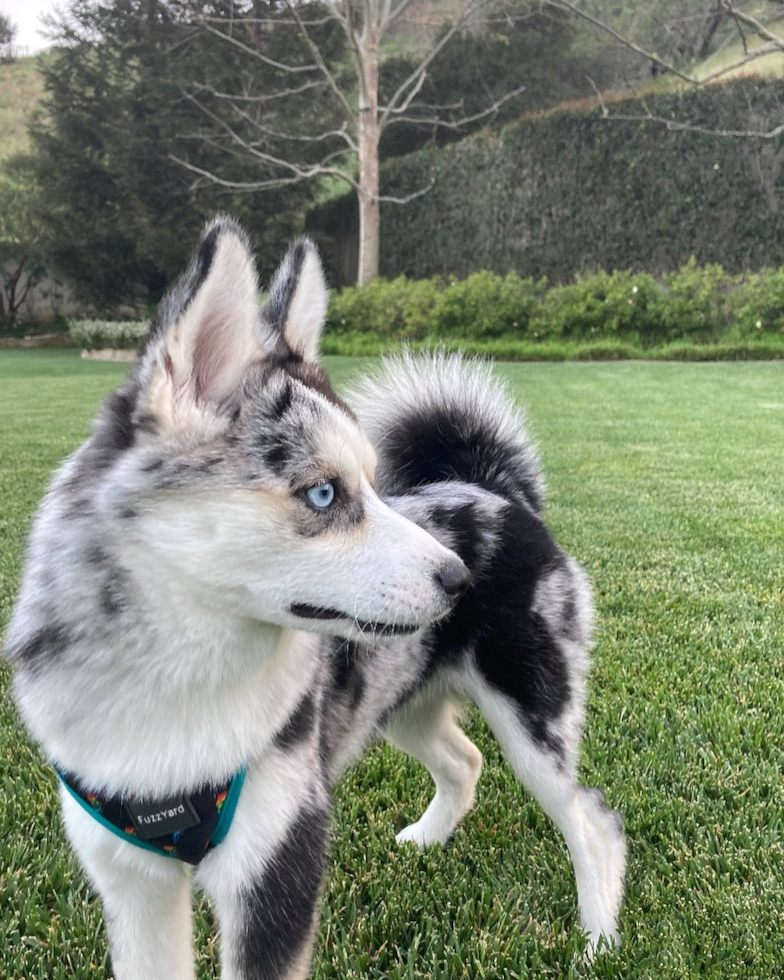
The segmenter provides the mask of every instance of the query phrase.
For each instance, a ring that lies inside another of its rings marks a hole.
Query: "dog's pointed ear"
[[[316,361],[318,354],[319,342],[327,311],[328,293],[320,259],[314,243],[306,238],[300,238],[292,244],[283,262],[274,276],[268,299],[262,311],[262,318],[271,341],[277,351],[288,348],[307,361]]]
[[[241,380],[249,364],[263,356],[258,337],[258,288],[256,270],[246,236],[237,223],[226,217],[217,219],[207,226],[201,238],[192,265],[163,300],[151,330],[150,339],[142,356],[142,369],[148,395],[144,409],[169,431],[196,426],[199,419],[215,419],[230,412]]]

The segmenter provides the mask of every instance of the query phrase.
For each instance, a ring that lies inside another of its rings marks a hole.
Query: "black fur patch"
[[[134,410],[138,396],[138,391],[134,383],[129,382],[106,398],[98,418],[93,437],[87,444],[81,460],[82,465],[69,482],[70,489],[82,489],[85,484],[91,481],[95,472],[109,468],[121,454],[132,448],[136,441],[136,426],[133,419]]]
[[[87,497],[79,495],[70,500],[63,516],[70,521],[89,516],[94,512],[92,501]]]
[[[117,616],[126,609],[128,603],[127,596],[128,584],[126,574],[119,569],[109,566],[107,570],[107,578],[101,590],[100,598],[101,608],[107,616]]]
[[[302,813],[292,826],[260,880],[254,883],[244,898],[243,907],[245,919],[238,937],[238,976],[244,980],[283,980],[292,964],[304,951],[312,931],[321,886],[328,831],[328,814],[320,810],[310,810]]]
[[[273,328],[282,333],[284,329],[290,306],[298,284],[300,275],[307,253],[307,244],[301,240],[294,243],[289,250],[280,273],[276,278],[273,283],[270,297],[264,309],[264,314]]]
[[[293,394],[291,384],[287,379],[282,386],[280,391],[273,400],[269,410],[269,417],[275,421],[282,421],[285,416],[291,407]]]
[[[284,372],[290,377],[316,392],[351,418],[356,421],[356,415],[334,390],[327,374],[319,365],[312,362],[305,361],[300,354],[294,351],[288,350],[283,354],[275,355],[269,358],[267,363],[271,369],[278,369]]]
[[[96,568],[102,569],[106,567],[109,561],[108,555],[106,553],[100,546],[94,545],[86,552],[86,560],[88,564]]]
[[[487,565],[477,572],[473,586],[459,601],[452,616],[431,628],[433,650],[430,671],[457,661],[471,648],[480,672],[490,684],[513,700],[524,724],[534,739],[561,756],[565,748],[552,735],[550,723],[559,717],[571,698],[568,666],[563,653],[541,617],[530,611],[537,583],[562,561],[561,554],[545,526],[534,513],[522,504],[512,503],[506,513],[503,526],[498,531],[499,546]],[[463,535],[468,536],[469,525],[463,513]],[[471,541],[464,540],[463,545],[470,553]],[[471,562],[461,553],[470,569]]]
[[[214,455],[197,460],[192,469],[197,472],[204,474],[208,474],[223,463],[225,462],[224,457],[220,455]]]
[[[477,485],[509,499],[521,496],[538,512],[542,505],[536,475],[529,471],[518,445],[499,438],[495,428],[470,418],[464,408],[453,413],[444,408],[439,409],[429,406],[426,412],[413,412],[397,422],[384,436],[383,455],[395,464],[385,476],[384,492],[392,494],[404,493],[408,490],[447,480],[459,480]]]
[[[27,667],[35,668],[41,661],[61,655],[69,645],[72,639],[70,632],[65,625],[50,625],[37,630],[26,643],[19,647],[8,649],[8,654],[11,660],[17,661]]]
[[[133,420],[133,414],[138,397],[138,391],[133,387],[125,386],[108,396],[105,403],[103,417],[103,425],[99,428],[95,442],[96,448],[102,449],[111,460],[134,445],[136,438],[136,430]]]
[[[107,583],[102,587],[100,603],[102,611],[108,616],[114,616],[119,614],[124,608],[124,599],[121,593],[116,590],[111,583]]]
[[[276,476],[283,477],[291,460],[294,448],[292,444],[292,432],[288,430],[277,430],[270,433],[266,433],[259,441],[262,457],[265,463]]]
[[[321,729],[320,756],[326,767],[331,767],[335,752],[354,728],[356,713],[364,701],[367,685],[364,668],[373,655],[372,650],[362,644],[336,638],[327,641],[329,654],[329,674],[326,697],[324,701],[325,719]]]
[[[276,745],[282,749],[290,749],[308,739],[315,726],[316,716],[316,708],[313,696],[309,693],[302,700],[275,738]]]
[[[450,534],[452,548],[460,557],[469,570],[473,571],[481,564],[479,548],[481,540],[479,521],[474,504],[469,502],[452,508],[445,505],[435,507],[431,510],[429,515],[436,527],[442,528]]]
[[[355,711],[363,700],[366,688],[364,673],[361,661],[367,658],[362,654],[366,649],[354,642],[336,640],[332,655],[333,671],[332,675],[335,693],[344,698],[350,710]]]

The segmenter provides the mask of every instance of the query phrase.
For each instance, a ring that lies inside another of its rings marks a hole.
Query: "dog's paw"
[[[598,956],[608,953],[612,953],[617,951],[621,944],[619,933],[614,929],[610,934],[602,933],[604,932],[588,934],[588,942],[584,957],[585,962],[591,964]]]
[[[448,834],[443,838],[434,832],[434,828],[428,826],[423,818],[406,827],[396,835],[396,844],[401,845],[407,843],[413,843],[422,851],[429,847],[436,845],[443,845],[448,838]]]

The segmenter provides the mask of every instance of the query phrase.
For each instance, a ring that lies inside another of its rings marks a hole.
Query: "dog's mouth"
[[[363,621],[337,609],[312,605],[307,603],[295,603],[289,607],[289,612],[300,618],[316,620],[339,620],[351,622],[361,633],[372,633],[387,636],[401,636],[410,635],[421,629],[421,625],[416,625]]]

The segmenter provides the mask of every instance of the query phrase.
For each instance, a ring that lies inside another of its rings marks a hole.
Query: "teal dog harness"
[[[149,800],[130,795],[108,796],[88,791],[74,774],[54,766],[55,770],[66,790],[87,813],[117,836],[141,848],[194,865],[199,864],[204,857],[224,840],[232,822],[246,773],[244,767],[228,782],[220,786],[206,785],[191,793],[155,800]]]

